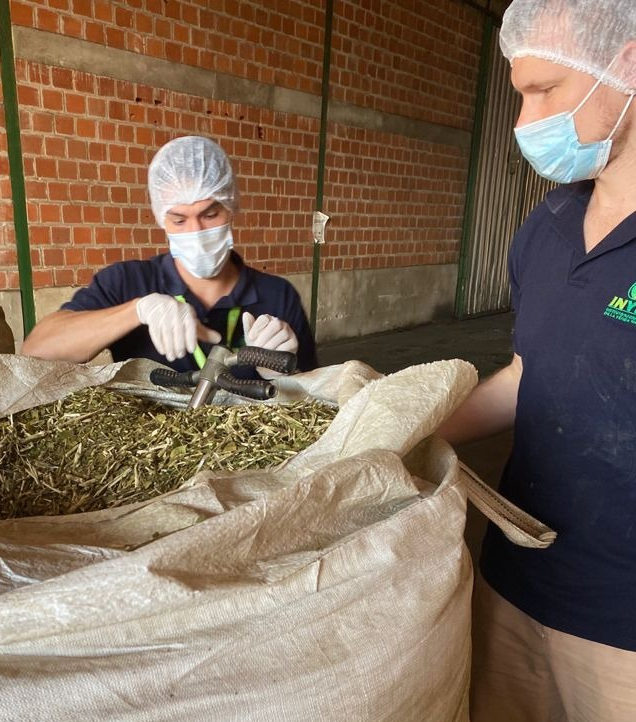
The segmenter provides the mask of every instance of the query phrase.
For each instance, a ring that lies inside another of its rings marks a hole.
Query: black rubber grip
[[[150,372],[150,381],[155,385],[164,387],[181,386],[196,386],[198,379],[199,371],[177,372],[171,369],[155,368]]]
[[[260,379],[238,379],[228,372],[221,373],[216,381],[216,385],[220,388],[231,393],[256,400],[266,400],[271,398],[276,395],[277,391],[275,385],[268,381]]]
[[[241,365],[256,367],[263,367],[284,374],[290,374],[295,371],[297,359],[294,353],[282,351],[275,351],[258,347],[248,346],[239,349],[237,353],[237,363]]]

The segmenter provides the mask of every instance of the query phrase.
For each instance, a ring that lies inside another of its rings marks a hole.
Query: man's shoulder
[[[148,279],[159,275],[163,272],[165,253],[151,258],[142,260],[134,259],[116,262],[101,269],[96,273],[96,277],[102,282],[113,280],[126,280],[133,281],[136,279]]]

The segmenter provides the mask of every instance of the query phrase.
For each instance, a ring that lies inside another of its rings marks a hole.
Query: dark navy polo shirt
[[[531,550],[512,545],[497,528],[489,527],[484,544],[481,566],[485,578],[501,595],[542,624],[570,634],[636,652],[636,213],[632,214],[586,255],[582,223],[594,184],[587,182],[555,189],[529,217],[513,241],[509,262],[515,318],[515,349],[524,362],[517,403],[514,447],[502,479],[501,493],[558,532],[555,544],[546,550]]]
[[[299,345],[297,367],[301,371],[311,370],[317,366],[315,343],[298,293],[288,281],[280,277],[264,273],[245,265],[237,253],[232,251],[232,260],[240,269],[239,279],[230,294],[222,298],[209,310],[192,294],[179,274],[171,254],[163,254],[144,261],[127,261],[113,264],[96,273],[89,286],[77,291],[69,302],[63,304],[62,309],[78,311],[112,307],[155,292],[173,296],[183,295],[186,301],[193,306],[200,322],[222,334],[222,344],[227,345],[228,315],[231,309],[237,307],[254,315],[269,314],[288,322],[298,338]],[[171,363],[154,348],[146,325],[141,325],[113,343],[110,348],[114,361],[136,358],[146,358],[157,361],[179,371],[191,370],[198,368],[191,354]],[[240,318],[231,342],[232,347],[245,346],[242,322]],[[206,354],[210,351],[210,344],[199,343]],[[237,376],[246,376],[235,368]]]

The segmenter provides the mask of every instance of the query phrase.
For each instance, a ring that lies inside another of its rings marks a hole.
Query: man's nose
[[[186,232],[194,232],[204,230],[204,225],[202,219],[198,218],[189,218],[186,223]]]

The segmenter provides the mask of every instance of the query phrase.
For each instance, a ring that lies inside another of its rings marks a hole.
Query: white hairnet
[[[618,56],[621,50],[631,41],[636,41],[636,0],[513,0],[504,16],[500,36],[500,43],[503,54],[510,61],[518,57],[532,56],[554,62],[587,73],[622,92],[630,95],[636,88],[636,64]]]
[[[189,204],[208,199],[215,199],[233,213],[237,208],[238,196],[233,173],[228,157],[221,147],[210,139],[198,136],[186,136],[172,140],[160,148],[150,163],[148,177],[148,184],[152,210],[159,226],[163,228],[167,211],[177,205]]]

